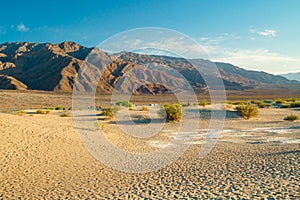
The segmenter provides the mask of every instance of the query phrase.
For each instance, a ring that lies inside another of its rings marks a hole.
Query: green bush
[[[61,114],[60,117],[70,117],[72,116],[68,113],[63,113],[65,114]]]
[[[57,110],[63,110],[63,107],[62,106],[58,106],[54,109]]]
[[[160,112],[161,114],[165,113],[165,115],[164,115],[168,121],[180,121],[182,116],[182,106],[179,104],[165,104],[162,106],[162,110]]]
[[[112,118],[113,116],[113,111],[112,107],[108,106],[110,107],[105,107],[103,110],[103,115],[109,118]]]
[[[241,105],[236,107],[236,109],[241,116],[246,119],[251,119],[249,118],[256,117],[258,115],[258,111],[257,107],[252,106],[249,102],[248,104]]]
[[[287,116],[283,119],[287,121],[292,121],[299,120],[299,116],[291,114]]]
[[[39,114],[49,114],[50,112],[50,110],[37,110],[36,113]]]
[[[118,106],[132,107],[132,103],[130,101],[126,100],[121,100],[123,101],[117,101],[116,104]]]

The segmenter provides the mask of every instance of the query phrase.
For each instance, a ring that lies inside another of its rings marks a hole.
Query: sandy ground
[[[258,118],[249,120],[238,118],[232,113],[227,119],[222,133],[215,147],[205,158],[199,158],[199,152],[204,134],[209,124],[207,119],[203,119],[193,134],[196,136],[188,151],[175,162],[164,168],[157,171],[139,174],[122,172],[112,169],[97,161],[92,157],[83,145],[76,132],[73,119],[69,117],[64,118],[59,116],[63,111],[52,111],[47,115],[38,115],[29,109],[26,114],[21,116],[17,115],[0,113],[0,199],[143,199],[284,199],[300,199],[300,193],[300,125],[299,121],[293,122],[286,122],[281,119],[288,114],[293,113],[300,115],[300,110],[284,109],[260,109],[260,114]],[[105,133],[112,143],[129,151],[152,151],[165,145],[173,138],[179,124],[175,123],[167,123],[159,135],[144,139],[133,138],[121,132],[117,125],[113,122],[101,119]],[[144,121],[148,113],[140,111],[131,111],[133,116],[144,116]]]

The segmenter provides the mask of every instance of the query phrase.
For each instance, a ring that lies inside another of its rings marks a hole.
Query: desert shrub
[[[258,105],[263,101],[257,100],[252,100],[251,103],[253,104],[257,104]]]
[[[50,112],[50,110],[37,110],[36,113],[39,114],[49,114]]]
[[[249,118],[256,117],[258,115],[258,111],[257,107],[252,106],[249,102],[248,104],[241,105],[236,107],[236,109],[241,116],[246,119],[251,119]]]
[[[226,109],[230,109],[229,110],[233,108],[233,105],[228,103],[226,105]]]
[[[205,107],[209,104],[205,101],[200,101],[199,104],[201,106]]]
[[[262,101],[261,101],[257,104],[259,108],[265,108],[266,106],[266,104]]]
[[[239,102],[235,102],[234,105],[239,105],[237,106],[242,105],[246,105],[252,103],[248,101],[237,101]]]
[[[50,110],[55,110],[55,108],[51,107],[47,107],[43,109]]]
[[[285,102],[285,101],[281,99],[279,99],[274,102],[280,104],[286,103]]]
[[[108,106],[110,107],[105,107],[103,110],[103,115],[109,118],[113,117],[113,111],[112,107]]]
[[[117,101],[116,104],[118,106],[132,107],[132,103],[130,101],[126,100],[121,100],[123,101]]]
[[[127,109],[130,111],[134,111],[134,108],[130,107]]]
[[[185,102],[181,103],[182,108],[183,107],[187,107],[190,106],[190,103],[188,102]]]
[[[105,124],[100,121],[97,121],[97,125],[101,128],[100,129],[104,131],[105,127]]]
[[[20,115],[21,116],[26,114],[26,112],[24,110],[20,110],[16,112],[16,115]]]
[[[63,107],[62,106],[59,106],[55,107],[55,110],[63,110]]]
[[[292,108],[296,108],[300,107],[300,102],[294,102],[290,104],[291,109]]]
[[[251,102],[252,104],[256,104],[259,108],[265,108],[266,107],[266,103],[262,101],[258,100],[252,100]]]
[[[273,104],[266,103],[265,106],[266,108],[270,108],[272,105]]]
[[[149,110],[150,109],[146,106],[142,106],[142,109],[140,110],[148,112]]]
[[[162,107],[162,111],[161,109],[160,114],[164,115],[168,121],[180,121],[182,116],[182,106],[179,104],[164,104]]]
[[[291,108],[291,104],[284,104],[283,103],[282,108]]]
[[[296,102],[297,100],[297,98],[288,98],[286,99],[285,100],[285,101],[290,102]]]
[[[287,116],[283,119],[287,121],[292,121],[299,120],[299,116],[291,114]]]
[[[59,116],[61,117],[70,117],[72,116],[68,113],[64,113]]]

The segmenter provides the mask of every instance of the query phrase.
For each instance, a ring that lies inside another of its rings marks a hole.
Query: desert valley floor
[[[59,115],[67,111],[52,111],[46,115],[37,114],[31,109],[25,110],[26,114],[18,115],[11,113],[0,113],[0,199],[142,199],[283,199],[300,199],[300,158],[300,121],[290,122],[283,121],[283,117],[288,113],[300,114],[300,109],[284,109],[268,108],[259,110],[259,116],[254,119],[246,120],[232,116],[228,116],[225,121],[224,128],[213,150],[204,158],[199,158],[199,152],[203,138],[201,136],[208,126],[208,119],[203,119],[193,134],[197,136],[187,151],[175,162],[160,170],[147,173],[125,173],[110,168],[99,162],[92,157],[82,143],[74,127],[74,120],[70,117],[60,117]],[[131,151],[152,151],[162,147],[169,142],[178,124],[174,122],[167,123],[159,134],[145,140],[137,139],[122,133],[115,123],[103,119],[105,133],[110,141],[121,148]],[[142,111],[131,111],[135,114]]]

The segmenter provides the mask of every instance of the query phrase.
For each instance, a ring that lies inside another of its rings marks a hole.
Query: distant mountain
[[[300,72],[296,73],[292,73],[282,74],[281,76],[285,77],[290,80],[295,80],[300,81]]]
[[[131,93],[131,89],[134,84],[139,81],[148,83],[136,89],[135,93],[140,94],[144,93],[151,94],[165,93],[169,90],[162,85],[168,85],[179,90],[183,88],[188,87],[183,78],[187,79],[190,85],[198,92],[207,90],[207,86],[205,81],[193,67],[191,63],[196,63],[205,75],[211,66],[215,64],[219,70],[225,86],[227,90],[244,90],[256,88],[271,88],[296,86],[300,86],[300,82],[289,80],[281,76],[277,76],[263,72],[252,71],[246,70],[230,64],[218,62],[214,63],[208,60],[196,59],[188,61],[182,58],[152,55],[147,55],[125,52],[119,55],[110,55],[95,48],[88,48],[72,42],[64,42],[56,44],[47,43],[9,42],[0,45],[0,89],[29,90],[41,90],[67,92],[72,92],[76,78],[84,60],[92,51],[114,60],[104,72],[100,80],[94,80],[93,73],[97,72],[96,69],[85,72],[83,77],[87,85],[76,85],[87,90],[91,90],[92,86],[92,82],[97,81],[98,85],[97,90],[102,93],[111,93],[117,86],[122,88],[123,91]],[[136,70],[138,75],[134,77],[124,80],[125,73],[131,70]],[[174,73],[167,73],[167,66],[176,69],[183,77]],[[137,66],[141,65],[145,66],[154,70],[146,70]],[[162,66],[164,70],[155,70],[157,66]],[[160,82],[161,84],[151,82]]]

